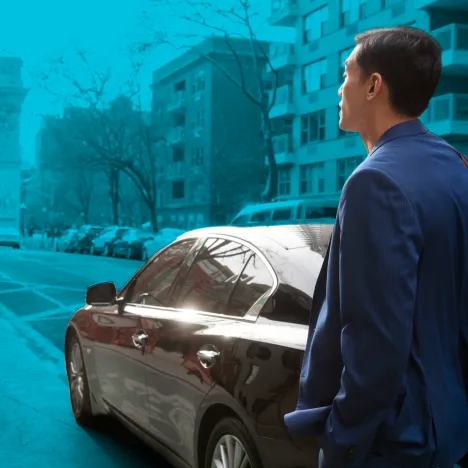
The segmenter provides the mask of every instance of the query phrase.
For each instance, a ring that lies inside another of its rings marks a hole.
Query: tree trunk
[[[157,233],[159,229],[158,223],[157,220],[157,211],[156,204],[155,200],[147,200],[145,199],[150,217],[151,227],[152,225],[152,231],[153,233]]]
[[[263,201],[268,202],[272,201],[278,194],[278,170],[275,157],[271,126],[271,121],[268,114],[268,110],[264,109],[262,112],[262,133],[264,141],[264,149],[268,162],[268,179],[262,197]]]
[[[119,169],[111,168],[108,176],[109,178],[109,194],[111,199],[112,209],[112,219],[114,225],[119,225],[119,212],[120,190],[120,173]]]

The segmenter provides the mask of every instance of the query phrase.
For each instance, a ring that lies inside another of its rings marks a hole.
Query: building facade
[[[21,59],[14,57],[0,57],[0,229],[11,229],[19,232],[21,220],[21,158],[20,135],[20,116],[22,109],[22,105],[27,94],[27,90],[23,87],[21,75],[23,63]]]
[[[245,80],[246,89],[255,95],[258,89],[255,81],[257,77],[249,42],[245,40],[231,40],[235,53],[227,45],[223,38],[211,38],[153,72],[152,95],[152,115],[153,123],[167,143],[161,146],[161,155],[158,166],[158,225],[189,229],[209,225],[227,223],[247,203],[258,200],[265,183],[265,165],[261,131],[260,108],[252,102],[238,84]],[[264,58],[256,62],[264,67]]]
[[[464,0],[272,0],[270,24],[296,28],[296,41],[293,48],[271,46],[270,55],[283,80],[269,117],[276,121],[276,158],[279,169],[279,199],[306,197],[337,203],[346,180],[367,154],[358,134],[342,132],[339,128],[338,90],[342,83],[344,70],[343,63],[354,47],[354,37],[358,33],[371,28],[404,25],[414,26],[431,33],[441,44],[443,51],[443,74],[435,96],[421,119],[428,129],[442,137],[463,152],[468,151],[468,1]]]

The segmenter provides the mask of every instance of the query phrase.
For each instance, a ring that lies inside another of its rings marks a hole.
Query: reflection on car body
[[[151,258],[117,294],[112,284],[95,285],[87,291],[88,305],[77,311],[70,321],[66,335],[66,355],[73,412],[79,424],[92,424],[97,414],[110,414],[121,420],[175,464],[188,467],[211,467],[214,454],[233,443],[246,461],[245,467],[269,467],[294,468],[315,466],[317,458],[317,441],[294,441],[284,425],[283,416],[295,408],[302,359],[308,332],[309,314],[314,288],[323,260],[316,229],[308,225],[264,227],[233,227],[207,228],[185,233]],[[80,372],[80,356],[85,361]]]

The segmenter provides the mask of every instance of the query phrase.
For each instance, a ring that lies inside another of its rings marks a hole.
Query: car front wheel
[[[94,425],[96,419],[92,412],[90,393],[86,371],[80,343],[76,335],[73,335],[67,343],[66,352],[66,365],[72,411],[76,422],[81,425],[90,427]]]
[[[244,425],[236,418],[229,417],[221,420],[215,427],[210,436],[206,450],[204,468],[261,468],[262,466],[255,444]]]

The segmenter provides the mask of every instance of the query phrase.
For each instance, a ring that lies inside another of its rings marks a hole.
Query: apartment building
[[[366,151],[358,135],[344,132],[339,129],[338,90],[342,82],[343,63],[354,47],[354,37],[357,33],[375,27],[387,27],[401,25],[411,25],[429,32],[439,41],[443,49],[443,74],[435,96],[421,120],[433,132],[441,136],[463,152],[468,151],[468,0],[271,0],[270,24],[296,28],[296,41],[293,48],[271,46],[270,54],[282,78],[276,102],[269,115],[274,121],[276,158],[279,168],[279,194],[282,199],[302,197],[313,198],[329,203],[337,203],[345,181],[366,156]]]
[[[233,81],[239,82],[244,79],[247,90],[255,95],[257,87],[255,83],[256,75],[250,44],[245,39],[231,40],[235,55],[223,38],[211,38],[161,67],[153,73],[152,91],[153,95],[152,110],[153,123],[168,140],[164,157],[160,159],[158,166],[158,194],[157,201],[159,225],[190,229],[202,226],[227,223],[247,203],[258,200],[265,183],[266,175],[262,145],[260,110]],[[242,74],[240,70],[238,60],[241,64]],[[267,49],[269,44],[262,44]]]

